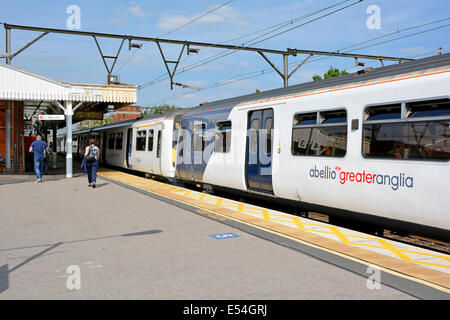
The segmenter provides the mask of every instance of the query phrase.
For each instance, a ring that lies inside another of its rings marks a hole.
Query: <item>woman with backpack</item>
[[[95,145],[95,141],[94,137],[89,139],[89,144],[85,149],[84,157],[86,162],[86,167],[88,176],[89,186],[90,187],[96,188],[96,181],[98,166],[98,160],[100,155],[99,150],[99,148]]]

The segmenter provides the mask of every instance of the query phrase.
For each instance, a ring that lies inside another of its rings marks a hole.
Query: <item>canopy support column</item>
[[[57,167],[57,121],[55,125],[53,128],[53,142],[52,146],[53,162],[53,169],[56,169]]]
[[[73,158],[72,153],[72,117],[73,113],[72,108],[72,101],[66,101],[65,105],[66,107],[66,119],[67,137],[67,141],[66,162],[66,178],[72,178],[73,174],[72,165]]]
[[[6,118],[6,152],[5,156],[6,164],[5,162],[6,170],[6,171],[10,172],[11,170],[11,106],[10,101],[7,101]]]

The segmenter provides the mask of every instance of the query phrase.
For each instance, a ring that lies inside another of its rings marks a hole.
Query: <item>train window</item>
[[[231,132],[232,126],[231,121],[226,121],[224,122],[217,122],[216,124],[215,141],[215,152],[224,153],[230,152],[231,140]]]
[[[148,149],[146,150],[150,151],[153,151],[154,137],[154,131],[152,128],[150,131],[149,129],[148,142]]]
[[[122,150],[123,146],[123,133],[117,133],[116,136],[116,142],[115,149],[118,150]]]
[[[198,124],[194,124],[193,131],[193,143],[192,147],[194,152],[197,151],[201,151],[203,152],[205,148],[205,142],[206,124],[202,123]]]
[[[407,113],[409,117],[413,118],[424,117],[450,116],[450,102],[448,98],[443,100],[439,100],[430,102],[424,102],[410,103],[406,104]]]
[[[300,114],[296,114],[294,117],[294,126],[305,125],[313,125],[317,124],[317,114],[316,112],[314,113]]]
[[[341,110],[339,111],[326,112],[320,113],[321,119],[321,123],[324,124],[347,123],[347,119],[346,112]]]
[[[440,100],[406,103],[402,105],[404,118],[381,122],[373,121],[368,121],[363,124],[363,155],[368,158],[381,158],[411,160],[425,160],[446,161],[450,159],[450,99],[440,99]],[[365,112],[371,112],[370,106]]]
[[[366,120],[370,120],[372,121],[379,120],[383,120],[400,119],[401,117],[401,104],[392,104],[394,105],[378,106],[366,109]]]
[[[114,149],[115,139],[115,135],[116,134],[113,133],[109,134],[108,141],[108,149]]]
[[[345,110],[329,111],[316,113],[300,114],[294,115],[294,122],[292,138],[292,146],[291,151],[293,155],[332,157],[345,157],[347,146],[347,114]]]
[[[178,140],[177,149],[178,147],[179,153],[180,158],[182,158],[184,154],[184,136],[181,134],[180,133]],[[183,130],[185,130],[184,127]]]
[[[267,118],[265,122],[265,128],[264,151],[265,154],[271,154],[272,150],[272,142],[273,118]]]
[[[160,158],[161,148],[161,139],[162,131],[160,130],[158,130],[157,143],[157,153],[156,157],[159,158]]]
[[[249,134],[250,141],[249,146],[250,144],[250,153],[255,154],[257,153],[258,149],[258,137],[259,125],[259,121],[258,119],[254,119],[251,123],[251,126]]]
[[[136,141],[136,150],[139,151],[145,151],[146,141],[146,130],[139,130],[138,132],[137,130]]]

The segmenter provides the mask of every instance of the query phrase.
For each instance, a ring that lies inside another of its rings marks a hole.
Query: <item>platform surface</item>
[[[210,206],[203,211],[175,199],[171,200],[148,191],[113,180],[114,171],[104,171],[98,181],[98,189],[87,187],[87,178],[82,175],[69,179],[44,179],[44,183],[36,183],[26,180],[16,183],[0,184],[0,201],[2,205],[0,232],[0,299],[417,299],[447,299],[448,294],[422,281],[414,281],[406,277],[398,277],[381,269],[379,288],[369,285],[370,277],[374,275],[368,265],[341,255],[303,244],[263,229],[259,226],[225,217],[222,212],[213,213]],[[79,267],[81,288],[70,290],[67,285],[71,276],[69,266]],[[129,179],[156,186],[152,181],[126,175]],[[157,185],[170,191],[169,186]]]

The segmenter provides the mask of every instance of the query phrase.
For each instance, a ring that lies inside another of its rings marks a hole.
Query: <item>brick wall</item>
[[[127,106],[119,109],[115,109],[114,113],[113,114],[113,121],[114,123],[128,120],[135,119],[141,116],[141,107],[139,106]]]
[[[22,146],[24,130],[24,105],[23,101],[10,101],[11,129],[11,146],[10,150],[12,165],[16,172],[24,172],[22,157]],[[4,159],[6,156],[6,113],[7,105],[6,101],[0,101],[0,153]],[[0,167],[0,171],[5,171],[5,165],[1,163]]]

